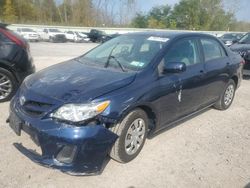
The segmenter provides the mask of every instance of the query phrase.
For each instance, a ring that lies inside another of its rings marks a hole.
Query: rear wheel
[[[118,135],[119,137],[114,144],[110,153],[111,158],[112,158],[117,161],[122,163],[126,163],[134,159],[140,152],[145,142],[146,136],[147,138],[148,126],[148,118],[146,114],[143,110],[140,109],[136,109],[131,112],[124,118],[120,124],[118,124],[111,129],[114,133]]]
[[[15,93],[15,92],[17,88],[17,84],[15,79],[13,75],[8,70],[0,68],[0,102],[4,102],[10,100]]]
[[[226,86],[223,92],[218,101],[214,106],[215,108],[220,110],[224,110],[228,109],[231,105],[233,101],[235,95],[236,85],[234,81],[232,80],[230,80]]]

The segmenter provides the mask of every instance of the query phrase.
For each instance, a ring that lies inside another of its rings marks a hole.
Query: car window
[[[224,57],[226,56],[225,50],[222,47],[216,40],[210,39],[201,39],[201,43],[203,48],[205,59],[205,61],[208,61]]]
[[[164,58],[164,63],[173,62],[182,62],[186,64],[186,66],[195,65],[193,64],[201,63],[196,43],[197,42],[193,39],[184,39],[175,43],[169,50]]]
[[[239,43],[244,44],[250,44],[250,33],[248,33],[242,37],[239,42]]]
[[[22,30],[21,28],[22,32],[34,32],[34,30],[27,28],[22,28]]]
[[[59,32],[57,33],[61,32],[57,29],[49,29],[49,32]]]
[[[104,67],[108,60],[110,61],[110,67],[117,67],[119,70],[120,68],[118,65],[119,63],[128,70],[137,71],[141,70],[149,64],[157,54],[169,40],[168,38],[154,36],[142,35],[131,35],[127,36],[120,36],[113,39],[99,46],[93,50],[81,57],[79,60],[89,65],[94,64],[97,66]]]

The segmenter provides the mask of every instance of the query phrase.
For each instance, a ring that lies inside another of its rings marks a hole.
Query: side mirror
[[[178,73],[186,71],[186,64],[182,62],[169,62],[165,64],[163,69],[163,73]]]

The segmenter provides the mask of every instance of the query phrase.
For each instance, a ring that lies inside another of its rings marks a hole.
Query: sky
[[[232,6],[236,7],[236,17],[238,21],[246,21],[250,22],[250,13],[249,9],[250,5],[250,0],[238,0],[236,5],[233,3],[230,4],[230,6]],[[180,0],[143,0],[137,0],[137,7],[140,11],[145,12],[149,11],[152,7],[159,5],[170,4],[168,5],[173,5],[179,2]],[[226,3],[230,1],[227,0],[224,0]]]

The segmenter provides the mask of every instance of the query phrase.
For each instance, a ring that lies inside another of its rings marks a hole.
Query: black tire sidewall
[[[0,69],[0,73],[5,75],[11,82],[12,86],[12,90],[10,94],[4,99],[0,99],[0,102],[3,102],[8,101],[13,97],[15,93],[17,88],[17,84],[16,80],[13,75],[12,73],[5,69],[1,68]]]
[[[119,153],[121,158],[123,162],[128,162],[132,160],[137,157],[138,153],[139,154],[143,147],[147,136],[148,129],[148,125],[149,121],[147,116],[145,112],[141,110],[136,110],[132,112],[127,120],[124,125],[124,127],[121,133],[119,140]],[[138,119],[139,118],[143,119],[143,120],[145,124],[145,133],[143,141],[139,149],[132,155],[128,155],[125,150],[125,138],[127,134],[127,132],[130,126],[134,120]]]

